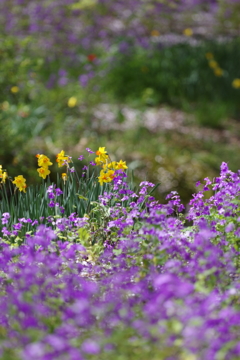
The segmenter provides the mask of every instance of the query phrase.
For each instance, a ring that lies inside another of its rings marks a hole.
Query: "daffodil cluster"
[[[47,168],[53,164],[47,156],[43,154],[37,154],[36,156],[38,159],[38,164],[39,168],[37,170],[39,174],[39,176],[43,178],[44,179],[46,179],[46,176],[50,174],[50,170]]]
[[[2,169],[2,165],[0,165],[0,178],[2,183],[5,183],[6,179],[8,175],[7,176],[7,172]]]
[[[105,151],[105,147],[98,147],[100,148],[96,151],[96,155],[98,155],[95,159],[95,161],[96,165],[101,166],[102,170],[100,171],[100,175],[98,178],[100,185],[103,185],[103,183],[107,183],[112,181],[113,180],[115,176],[116,170],[124,170],[128,168],[125,161],[120,160],[119,162],[115,161],[110,161],[109,155],[108,155],[106,149]]]
[[[26,183],[26,179],[21,175],[18,176],[13,179],[15,180],[11,182],[16,185],[16,189],[17,188],[21,191],[22,191],[26,193],[26,187],[27,187]]]

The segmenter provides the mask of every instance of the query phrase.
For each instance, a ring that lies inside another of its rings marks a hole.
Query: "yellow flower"
[[[99,160],[104,162],[108,159],[108,155],[105,149],[105,147],[98,147],[100,148],[96,151],[96,155],[98,155],[99,159]]]
[[[232,85],[233,87],[237,89],[240,88],[240,78],[237,78],[233,80]]]
[[[214,74],[219,77],[221,77],[223,74],[223,70],[221,68],[217,67],[218,68],[214,68]]]
[[[70,162],[71,161],[69,157],[67,156],[65,156],[65,152],[63,150],[55,157],[57,157],[56,162],[58,163],[58,167],[61,167],[65,165],[65,164]]]
[[[191,28],[188,28],[184,29],[183,33],[184,35],[189,37],[193,35],[193,32]]]
[[[218,63],[214,60],[210,60],[209,63],[209,67],[211,67],[213,69],[218,68]]]
[[[209,60],[213,60],[214,58],[213,54],[209,52],[205,54],[206,59]]]
[[[160,35],[160,32],[157,30],[152,30],[151,32],[151,36],[154,37],[156,37]]]
[[[103,185],[104,181],[105,183],[110,182],[114,179],[114,172],[113,170],[109,170],[107,173],[102,170],[101,169],[100,176],[98,178],[100,185]]]
[[[109,169],[113,169],[116,170],[117,168],[117,162],[115,161],[113,161],[107,165]]]
[[[126,165],[126,162],[121,160],[117,163],[116,168],[117,169],[119,170],[120,169],[124,170],[128,168]]]
[[[67,180],[68,176],[66,173],[62,173],[62,178],[64,182],[64,185]]]
[[[2,165],[0,165],[0,179],[2,179],[2,182],[5,183],[6,179],[8,175],[7,176],[7,172],[2,170]]]
[[[7,178],[8,177],[7,172],[2,172],[4,173],[0,174],[0,178],[1,178],[3,183],[5,183],[5,182]]]
[[[103,165],[103,161],[101,161],[99,157],[96,157],[95,160],[95,162],[97,166],[99,166],[104,165],[102,166],[108,165],[106,164]]]
[[[70,97],[68,100],[68,107],[72,108],[76,106],[77,102],[77,98],[75,97]]]
[[[38,159],[38,166],[41,167],[47,167],[53,165],[53,164],[48,157],[42,154],[37,154],[39,155],[36,155]]]
[[[42,167],[36,170],[38,171],[40,177],[43,177],[41,178],[46,179],[46,176],[50,174],[50,172],[48,168],[46,167]]]
[[[19,92],[19,87],[18,86],[15,86],[11,87],[11,92],[14,93],[14,94]]]
[[[16,177],[15,176],[14,181],[12,181],[20,191],[26,192],[26,187],[27,187],[26,183],[26,179],[21,175],[20,175]]]

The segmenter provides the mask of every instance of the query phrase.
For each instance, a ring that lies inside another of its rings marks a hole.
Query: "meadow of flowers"
[[[238,121],[240,112],[239,103],[240,56],[239,35],[239,1],[202,1],[115,0],[60,0],[0,0],[0,7],[0,102],[0,164],[7,164],[9,174],[19,173],[28,178],[29,185],[37,181],[38,174],[34,169],[35,154],[47,153],[51,158],[63,148],[72,155],[77,167],[77,156],[86,146],[97,147],[106,143],[113,154],[128,161],[130,169],[135,169],[135,176],[142,182],[147,177],[150,182],[162,182],[156,195],[163,201],[168,191],[177,189],[186,205],[195,189],[194,183],[206,175],[216,176],[222,161],[228,162],[233,171],[238,171],[239,133],[229,119]],[[191,134],[192,116],[194,125],[213,128],[223,133],[223,139],[212,141],[213,135]],[[163,106],[163,116],[166,109],[183,111],[172,126],[165,117],[151,114]],[[147,127],[141,114],[133,115],[135,108],[149,112],[150,126],[154,115],[154,126]],[[51,169],[51,181],[56,181],[57,173],[55,165]],[[137,121],[132,131],[127,131],[134,116]],[[238,139],[224,138],[228,133]],[[179,129],[183,123],[180,117],[184,117],[184,129]]]
[[[239,0],[0,0],[0,149],[0,360],[240,360],[240,173],[238,161],[240,129],[237,125],[240,113],[239,93],[240,89]],[[145,110],[162,104],[189,112],[195,116],[195,129],[189,119],[184,122],[176,115],[175,128],[160,128],[158,118],[147,128],[140,115],[132,129],[124,115],[129,112],[131,121],[134,107]],[[209,128],[199,136],[201,126]]]
[[[126,161],[112,161],[104,146],[95,152],[87,147],[85,155],[79,155],[79,162],[86,156],[93,157],[80,178],[76,174],[71,158],[63,150],[55,157],[59,168],[63,169],[58,186],[49,183],[51,160],[44,154],[37,154],[38,174],[44,179],[40,189],[41,203],[36,204],[47,209],[46,216],[37,217],[27,197],[34,203],[33,187],[27,186],[25,179],[21,174],[13,179],[1,167],[1,218],[2,226],[0,259],[1,263],[0,330],[0,358],[5,360],[28,359],[142,359],[237,360],[240,356],[240,288],[239,284],[240,269],[239,212],[240,174],[232,172],[226,163],[222,163],[219,176],[212,181],[206,178],[190,202],[188,212],[184,215],[184,208],[178,194],[174,191],[169,194],[165,205],[159,203],[152,195],[155,185],[147,181],[140,183],[138,189],[134,189],[128,179]],[[8,197],[3,194],[9,181],[13,187],[13,193]],[[18,208],[22,208],[22,217],[13,221]],[[215,194],[207,199],[205,195],[211,188]],[[78,193],[85,183],[85,193]],[[89,171],[89,166],[94,167],[96,172]]]

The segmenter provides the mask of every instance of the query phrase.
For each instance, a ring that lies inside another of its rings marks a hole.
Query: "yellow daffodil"
[[[95,160],[94,160],[97,166],[106,166],[104,165],[108,166],[107,165],[106,161],[104,164],[103,161],[101,161],[99,157],[96,157]]]
[[[113,169],[116,170],[117,168],[117,162],[115,161],[110,162],[108,165],[107,165],[109,169]]]
[[[218,68],[219,67],[217,62],[214,60],[210,60],[209,63],[209,67],[213,69]]]
[[[105,147],[98,147],[100,148],[96,151],[96,155],[98,155],[99,160],[103,162],[104,162],[108,159],[108,155],[105,149]]]
[[[121,160],[117,163],[116,168],[117,169],[119,170],[120,169],[124,170],[128,168],[126,165],[126,162]]]
[[[234,88],[239,89],[240,87],[240,78],[237,78],[233,80],[232,85]]]
[[[4,172],[0,174],[0,179],[2,179],[2,181],[4,184],[7,178],[8,177],[7,172]]]
[[[40,177],[43,177],[41,178],[46,179],[46,176],[50,174],[50,172],[48,168],[46,167],[42,167],[36,170],[38,171]]]
[[[58,167],[61,167],[65,165],[65,164],[70,162],[71,161],[69,157],[67,156],[65,156],[65,152],[63,150],[58,154],[57,155],[56,162],[58,163]]]
[[[21,175],[20,175],[16,177],[15,176],[14,181],[12,181],[20,191],[26,192],[26,187],[27,187],[26,183],[26,179]]]
[[[66,173],[62,173],[62,178],[64,182],[64,185],[67,180],[68,176]]]
[[[15,86],[11,87],[11,92],[14,93],[14,94],[19,92],[19,87],[18,86]]]
[[[3,171],[2,166],[1,164],[0,167],[0,179],[2,179],[2,182],[5,183],[7,176],[7,172],[5,171]]]
[[[98,178],[100,185],[103,185],[103,183],[107,183],[112,181],[114,178],[114,171],[112,170],[108,170],[110,171],[106,172],[103,170],[101,170],[100,175]]]
[[[193,32],[191,28],[188,28],[184,29],[183,33],[184,35],[189,37],[193,35]]]
[[[214,74],[219,77],[221,77],[223,74],[223,70],[221,68],[217,67],[218,68],[214,68]]]
[[[53,164],[48,157],[42,154],[39,154],[35,156],[38,158],[38,165],[39,167],[43,167],[47,168],[49,166],[53,165]]]
[[[68,100],[68,107],[72,108],[76,106],[77,102],[77,98],[75,97],[70,97]]]

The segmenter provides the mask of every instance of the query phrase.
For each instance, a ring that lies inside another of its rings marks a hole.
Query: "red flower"
[[[97,57],[95,54],[89,54],[87,57],[90,62],[94,61]]]

